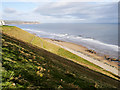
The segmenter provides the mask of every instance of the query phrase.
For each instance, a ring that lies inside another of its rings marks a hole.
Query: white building
[[[0,26],[6,25],[4,24],[6,23],[2,20],[0,20]]]

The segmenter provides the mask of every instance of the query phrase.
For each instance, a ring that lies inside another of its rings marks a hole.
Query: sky
[[[118,4],[117,0],[111,0],[111,2],[110,2],[107,0],[100,0],[103,2],[97,2],[97,0],[93,1],[85,0],[84,2],[74,1],[75,2],[71,1],[72,2],[65,0],[67,1],[49,0],[50,1],[46,0],[30,0],[29,2],[25,0],[20,0],[22,1],[16,0],[18,1],[12,0],[7,0],[2,2],[2,14],[1,18],[4,20],[12,20],[29,21],[37,21],[41,23],[117,23],[118,21]]]

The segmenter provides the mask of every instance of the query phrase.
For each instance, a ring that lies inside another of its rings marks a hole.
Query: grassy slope
[[[24,41],[29,43],[33,43],[32,44],[45,49],[51,52],[66,58],[71,59],[77,61],[81,64],[89,68],[94,70],[105,74],[111,77],[116,78],[114,75],[109,72],[106,71],[94,64],[89,62],[86,60],[74,54],[73,54],[70,52],[57,46],[46,41],[41,38],[38,37],[33,35],[34,34],[31,34],[17,27],[11,26],[5,26],[1,27],[3,28],[3,33],[5,33],[11,36],[16,37],[16,38]]]
[[[2,84],[3,88],[28,88],[32,89],[39,88],[79,88],[87,88],[91,89],[100,88],[113,88],[117,87],[118,83],[119,82],[115,80],[102,74],[95,72],[89,69],[78,64],[74,63],[71,61],[56,55],[45,50],[24,42],[20,40],[16,39],[12,37],[6,36],[8,35],[3,34],[2,41],[2,65],[3,66],[2,71]]]
[[[2,32],[8,33],[6,34],[11,35],[15,37],[25,41],[28,42],[30,42],[33,38],[35,36],[23,30],[20,30],[19,28],[12,26],[3,26],[2,28],[5,30]]]

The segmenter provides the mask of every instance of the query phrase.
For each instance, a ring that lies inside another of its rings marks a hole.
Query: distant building
[[[6,25],[4,24],[6,23],[2,20],[0,20],[0,26]]]

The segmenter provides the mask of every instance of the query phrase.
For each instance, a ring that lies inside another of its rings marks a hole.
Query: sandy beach
[[[70,42],[66,42],[59,40],[51,39],[47,38],[43,38],[49,42],[59,46],[62,48],[66,49],[67,50],[83,58],[99,66],[106,70],[111,72],[117,75],[118,75],[118,62],[107,60],[106,60],[104,56],[101,56],[97,53],[93,53],[86,51],[89,49],[85,47],[84,46],[75,44]]]

